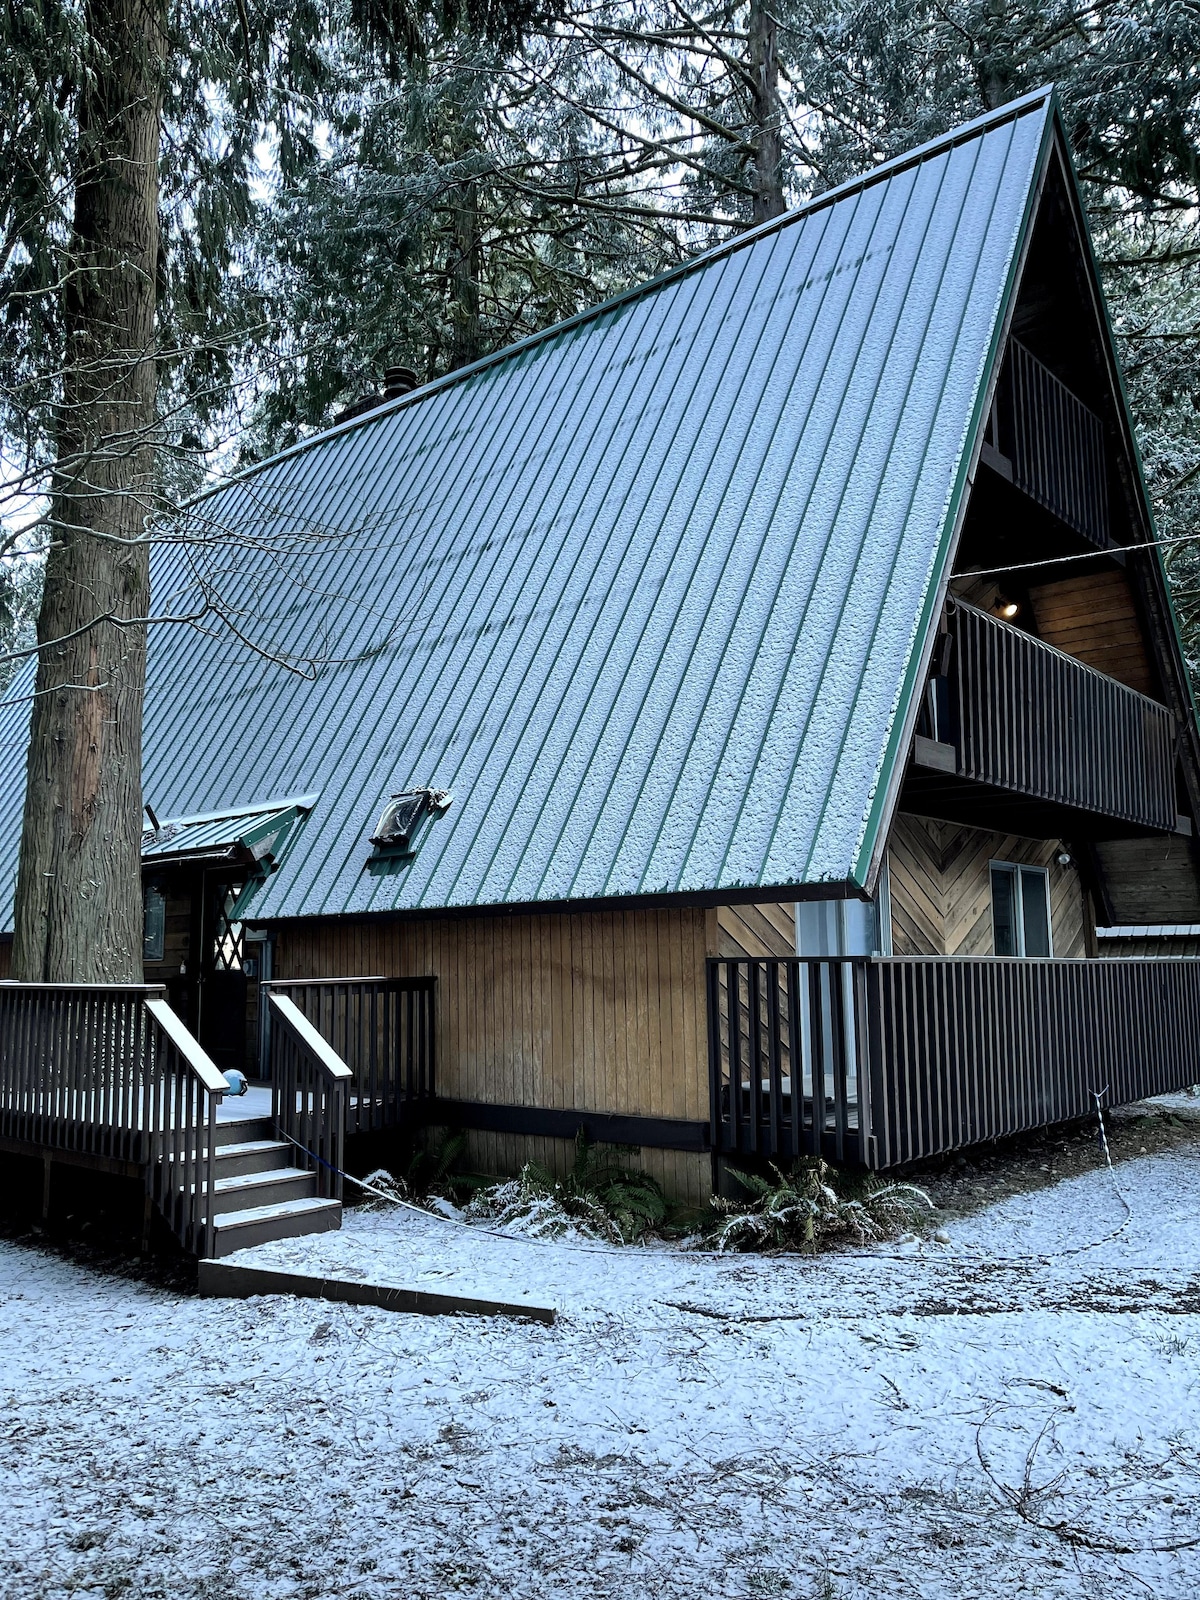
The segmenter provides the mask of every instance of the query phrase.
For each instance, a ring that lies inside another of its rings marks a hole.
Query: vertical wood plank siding
[[[1033,840],[901,814],[896,818],[889,838],[888,855],[890,874],[893,950],[896,955],[986,956],[994,954],[989,866],[992,859],[1044,867],[1048,870],[1053,948],[1056,956],[1077,958],[1095,954],[1094,917],[1076,865],[1059,866],[1056,859],[1063,847],[1059,841]]]
[[[443,1098],[509,1105],[707,1122],[709,1115],[706,1051],[705,962],[710,914],[697,907],[591,913],[295,924],[280,926],[275,956],[276,980],[344,976],[435,977],[439,983],[436,1013],[437,1095]],[[468,1157],[481,1170],[510,1173],[532,1158],[559,1170],[572,1156],[569,1140],[473,1131],[468,1134]],[[699,1204],[712,1189],[709,1157],[682,1151],[643,1149],[639,1161],[676,1196]]]

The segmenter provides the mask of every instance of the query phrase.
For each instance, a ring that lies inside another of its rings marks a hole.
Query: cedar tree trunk
[[[753,220],[756,225],[782,214],[786,208],[783,190],[782,166],[781,113],[779,94],[779,70],[776,46],[777,21],[765,8],[761,0],[751,0],[749,22],[750,67],[754,85],[751,109],[751,134],[756,152],[753,164]]]
[[[162,25],[158,0],[85,0],[92,72],[79,89],[79,157],[63,307],[66,352],[50,510],[52,537],[38,628],[39,649],[16,904],[12,975],[25,981],[136,982],[142,979],[141,814],[141,745],[146,646],[144,625],[111,620],[145,618],[149,599],[148,549],[141,536],[153,493],[155,404],[154,340]]]

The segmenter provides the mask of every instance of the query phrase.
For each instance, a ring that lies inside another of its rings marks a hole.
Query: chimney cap
[[[402,365],[391,365],[384,370],[384,394],[386,399],[394,399],[410,392],[418,386],[418,375],[413,369]]]

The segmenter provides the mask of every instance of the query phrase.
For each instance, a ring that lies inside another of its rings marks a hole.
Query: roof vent
[[[382,813],[370,840],[377,850],[403,854],[412,853],[416,835],[427,817],[444,812],[450,805],[452,796],[445,791],[424,788],[397,793],[390,798]]]
[[[418,385],[417,373],[412,369],[405,366],[396,365],[387,367],[384,372],[384,395],[387,400],[398,398],[414,390]]]

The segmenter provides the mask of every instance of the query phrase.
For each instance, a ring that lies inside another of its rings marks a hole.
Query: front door
[[[244,926],[230,915],[244,886],[241,879],[210,872],[205,875],[204,885],[199,973],[199,1041],[221,1071],[247,1071],[248,1005]]]

